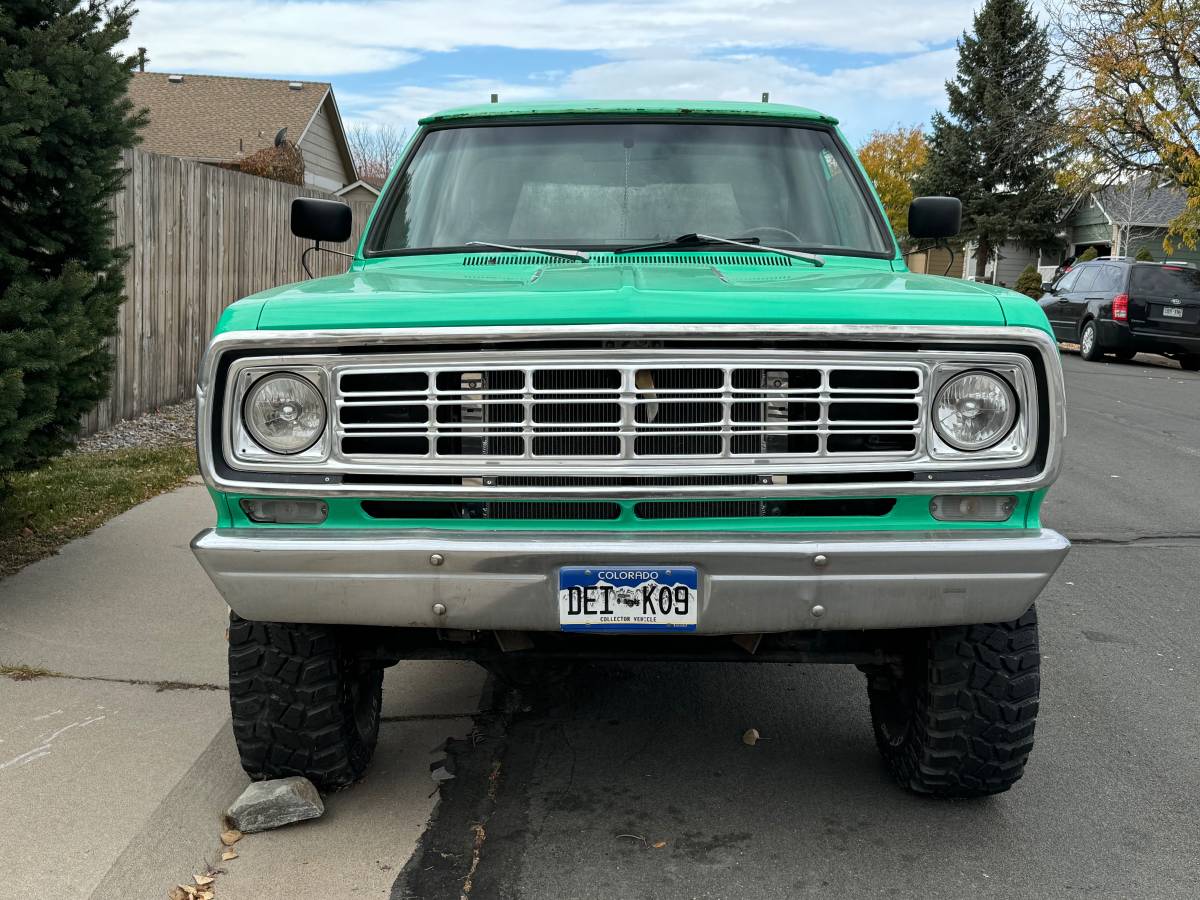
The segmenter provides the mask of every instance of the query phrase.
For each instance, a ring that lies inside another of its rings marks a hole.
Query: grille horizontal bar
[[[907,459],[918,451],[925,403],[925,369],[917,364],[851,361],[802,365],[787,361],[776,364],[730,361],[717,364],[668,365],[646,360],[519,365],[489,361],[478,366],[380,367],[342,370],[336,380],[336,440],[345,459],[469,460],[742,460],[762,457],[803,459],[865,454],[873,458]]]

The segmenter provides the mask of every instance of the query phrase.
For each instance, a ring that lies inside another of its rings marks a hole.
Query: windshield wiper
[[[698,246],[706,244],[722,244],[775,253],[804,260],[818,267],[825,265],[825,259],[816,254],[762,245],[757,238],[735,239],[696,233],[689,233],[672,240],[625,248],[620,248],[613,251],[614,255],[648,250],[687,246]]]
[[[586,263],[590,258],[590,254],[585,251],[570,249],[551,249],[509,245],[485,241],[468,241],[464,246],[475,246],[514,251],[535,253],[570,259],[577,259]]]

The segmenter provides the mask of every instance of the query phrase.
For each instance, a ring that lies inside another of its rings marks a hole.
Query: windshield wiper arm
[[[648,250],[687,246],[698,246],[706,244],[722,244],[743,247],[749,249],[766,251],[804,260],[818,267],[825,265],[824,258],[816,254],[762,245],[757,238],[735,239],[696,233],[689,233],[672,240],[625,248],[619,248],[613,251],[614,255]]]
[[[618,248],[611,252],[615,255],[686,246],[701,246],[712,243],[724,243],[724,239],[711,239],[699,234],[692,233],[682,235],[673,239],[649,243],[635,246]],[[756,246],[760,239],[753,237],[739,239]]]
[[[509,245],[486,241],[468,241],[464,246],[475,246],[514,251],[535,253],[571,259],[577,259],[584,262],[590,261],[590,254],[585,251],[570,249],[551,249]]]
[[[738,240],[708,235],[698,234],[697,237],[705,241],[762,250],[804,260],[811,263],[817,267],[825,266],[825,259],[819,255],[802,251],[792,250],[763,245],[757,242],[749,243]]]

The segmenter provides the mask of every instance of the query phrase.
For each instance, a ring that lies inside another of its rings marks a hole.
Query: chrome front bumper
[[[1033,602],[1068,552],[1070,542],[1052,530],[1008,530],[922,533],[752,534],[475,533],[428,531],[278,530],[233,528],[204,530],[191,544],[198,559],[234,611],[253,620],[484,630],[558,631],[557,568],[566,565],[694,564],[701,574],[698,632],[713,634],[920,627],[1010,620],[1020,616]]]

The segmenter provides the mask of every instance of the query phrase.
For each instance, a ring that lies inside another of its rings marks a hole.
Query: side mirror
[[[1041,285],[1041,291],[1044,293],[1049,293],[1053,288],[1053,284],[1049,282],[1043,282]]]
[[[917,197],[910,204],[908,214],[908,232],[915,239],[937,239],[955,236],[959,233],[961,225],[961,200],[951,197]]]
[[[352,212],[350,207],[343,202],[305,197],[299,197],[292,200],[290,218],[291,230],[294,235],[317,242],[340,243],[347,241],[352,233]]]

